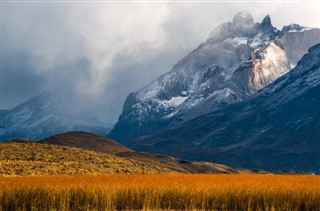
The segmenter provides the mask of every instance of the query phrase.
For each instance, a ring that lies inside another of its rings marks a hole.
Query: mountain
[[[98,135],[91,133],[79,131],[73,131],[48,137],[38,142],[39,143],[58,145],[75,147],[82,148],[99,152],[109,153],[114,154],[122,152],[131,152],[132,150],[106,137],[99,135]]]
[[[272,26],[270,15],[266,16],[261,23],[255,23],[251,15],[241,12],[236,15],[231,22],[223,23],[211,32],[208,39],[176,64],[170,71],[137,92],[131,93],[127,98],[124,104],[123,109],[118,121],[109,136],[124,143],[141,136],[154,133],[160,130],[180,125],[202,115],[212,112],[220,107],[249,99],[252,95],[289,71],[309,48],[320,41],[320,30],[294,25],[285,26],[281,31]]]
[[[213,112],[201,116],[177,126],[169,128],[154,134],[144,136],[130,142],[130,146],[136,149],[157,153],[166,153],[183,159],[204,160],[252,169],[257,168],[271,171],[292,170],[303,172],[313,172],[320,169],[320,82],[320,44],[317,44],[308,51],[291,71],[263,89],[258,92],[248,100],[241,102],[220,107]]]
[[[77,174],[100,173],[194,173],[252,173],[251,171],[240,168],[233,168],[228,166],[206,162],[193,162],[162,155],[138,152],[129,149],[114,141],[95,134],[80,132],[69,132],[47,138],[41,141],[32,141],[17,139],[11,139],[4,142],[0,143],[0,175],[22,175],[55,174]]]
[[[0,141],[12,138],[17,138],[34,139],[38,140],[46,137],[64,132],[78,130],[93,132],[99,134],[106,135],[110,129],[106,127],[104,123],[101,122],[88,112],[79,111],[75,108],[65,110],[60,101],[48,93],[44,93],[32,98],[10,110],[1,110],[0,129]]]

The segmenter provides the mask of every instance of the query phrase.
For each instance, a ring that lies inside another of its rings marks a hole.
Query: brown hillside
[[[19,138],[14,138],[4,141],[7,143],[20,143],[33,142],[31,141]]]
[[[101,153],[74,147],[63,146],[48,144],[41,144],[33,142],[23,143],[12,143],[4,142],[0,144],[0,175],[40,175],[63,174],[89,174],[96,173],[100,174],[113,173],[166,173],[175,172],[165,166],[158,163],[146,163],[139,161],[117,156],[113,154]]]
[[[58,145],[76,147],[95,151],[99,152],[110,153],[114,154],[122,152],[127,152],[134,151],[110,139],[103,136],[98,135],[86,132],[74,131],[76,132],[69,132],[49,137],[38,142],[41,143],[51,144]]]

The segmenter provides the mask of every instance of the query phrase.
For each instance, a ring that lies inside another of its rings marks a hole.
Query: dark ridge
[[[173,171],[184,173],[252,173],[250,170],[222,165],[209,162],[194,162],[186,160],[178,159],[174,157],[169,156],[160,154],[154,154],[142,152],[124,152],[116,154],[118,156],[131,159],[139,162],[148,163],[153,163],[156,165],[162,165]]]
[[[30,142],[34,142],[36,141],[31,141],[19,138],[11,138],[13,139],[9,139],[3,142],[10,143],[25,143]]]
[[[122,152],[127,152],[134,151],[120,144],[113,140],[100,135],[98,135],[86,132],[79,131],[75,131],[73,132],[69,132],[49,137],[39,141],[39,143],[43,143],[50,144],[68,146],[82,148],[95,151],[114,154]]]

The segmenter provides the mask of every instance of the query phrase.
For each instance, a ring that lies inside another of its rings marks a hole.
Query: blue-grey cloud
[[[33,68],[30,64],[29,56],[26,52],[20,51],[14,51],[6,50],[3,54],[3,61],[4,61],[2,66],[3,70],[11,70],[9,71],[2,71],[2,85],[4,98],[3,101],[8,109],[9,108],[14,106],[21,102],[21,100],[40,93],[44,85],[43,78],[34,72]]]

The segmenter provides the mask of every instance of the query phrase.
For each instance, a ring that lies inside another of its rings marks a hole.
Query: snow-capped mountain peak
[[[254,21],[254,20],[251,14],[251,13],[245,11],[241,11],[237,13],[234,17],[232,21],[232,22],[236,24],[237,23],[245,22],[250,23],[252,23],[253,25]]]
[[[285,33],[301,32],[308,30],[309,30],[313,29],[311,27],[307,27],[301,26],[297,24],[289,24],[291,25],[284,26],[281,31]]]
[[[247,37],[254,33],[256,29],[255,30],[256,25],[251,14],[244,12],[238,12],[234,17],[232,21],[232,22],[223,23],[221,24],[213,30],[211,32],[208,37],[207,42],[213,42],[222,41],[227,39],[231,39],[235,37]]]
[[[234,17],[231,23],[232,27],[237,29],[240,30],[244,31],[253,27],[254,27],[255,23],[253,18],[251,14],[246,12],[238,12]]]
[[[295,64],[314,42],[320,41],[320,31],[310,30],[311,34],[301,34],[300,41],[295,40],[298,33],[281,31],[272,26],[271,18],[268,14],[261,22],[255,23],[251,15],[241,12],[236,14],[232,21],[220,25],[211,32],[207,40],[181,60],[168,72],[139,91],[129,95],[124,105],[123,111],[116,126],[111,133],[111,137],[121,140],[125,136],[125,140],[146,133],[153,127],[160,128],[159,121],[168,123],[161,123],[161,128],[167,124],[177,124],[214,110],[217,106],[241,101],[248,98],[286,73],[291,69],[290,64]],[[133,131],[132,137],[128,132],[128,128]],[[290,34],[289,39],[286,37]]]
[[[260,25],[260,27],[264,29],[268,29],[272,28],[272,29],[274,28],[271,22],[271,17],[268,15],[266,15],[263,19]]]
[[[105,124],[101,122],[90,113],[81,111],[75,108],[67,110],[63,103],[56,97],[49,93],[45,92],[35,97],[31,98],[27,101],[19,105],[14,108],[3,113],[0,120],[0,141],[12,138],[40,139],[52,135],[64,132],[76,130],[81,130],[98,133],[104,135],[105,135],[111,130],[105,127]]]

